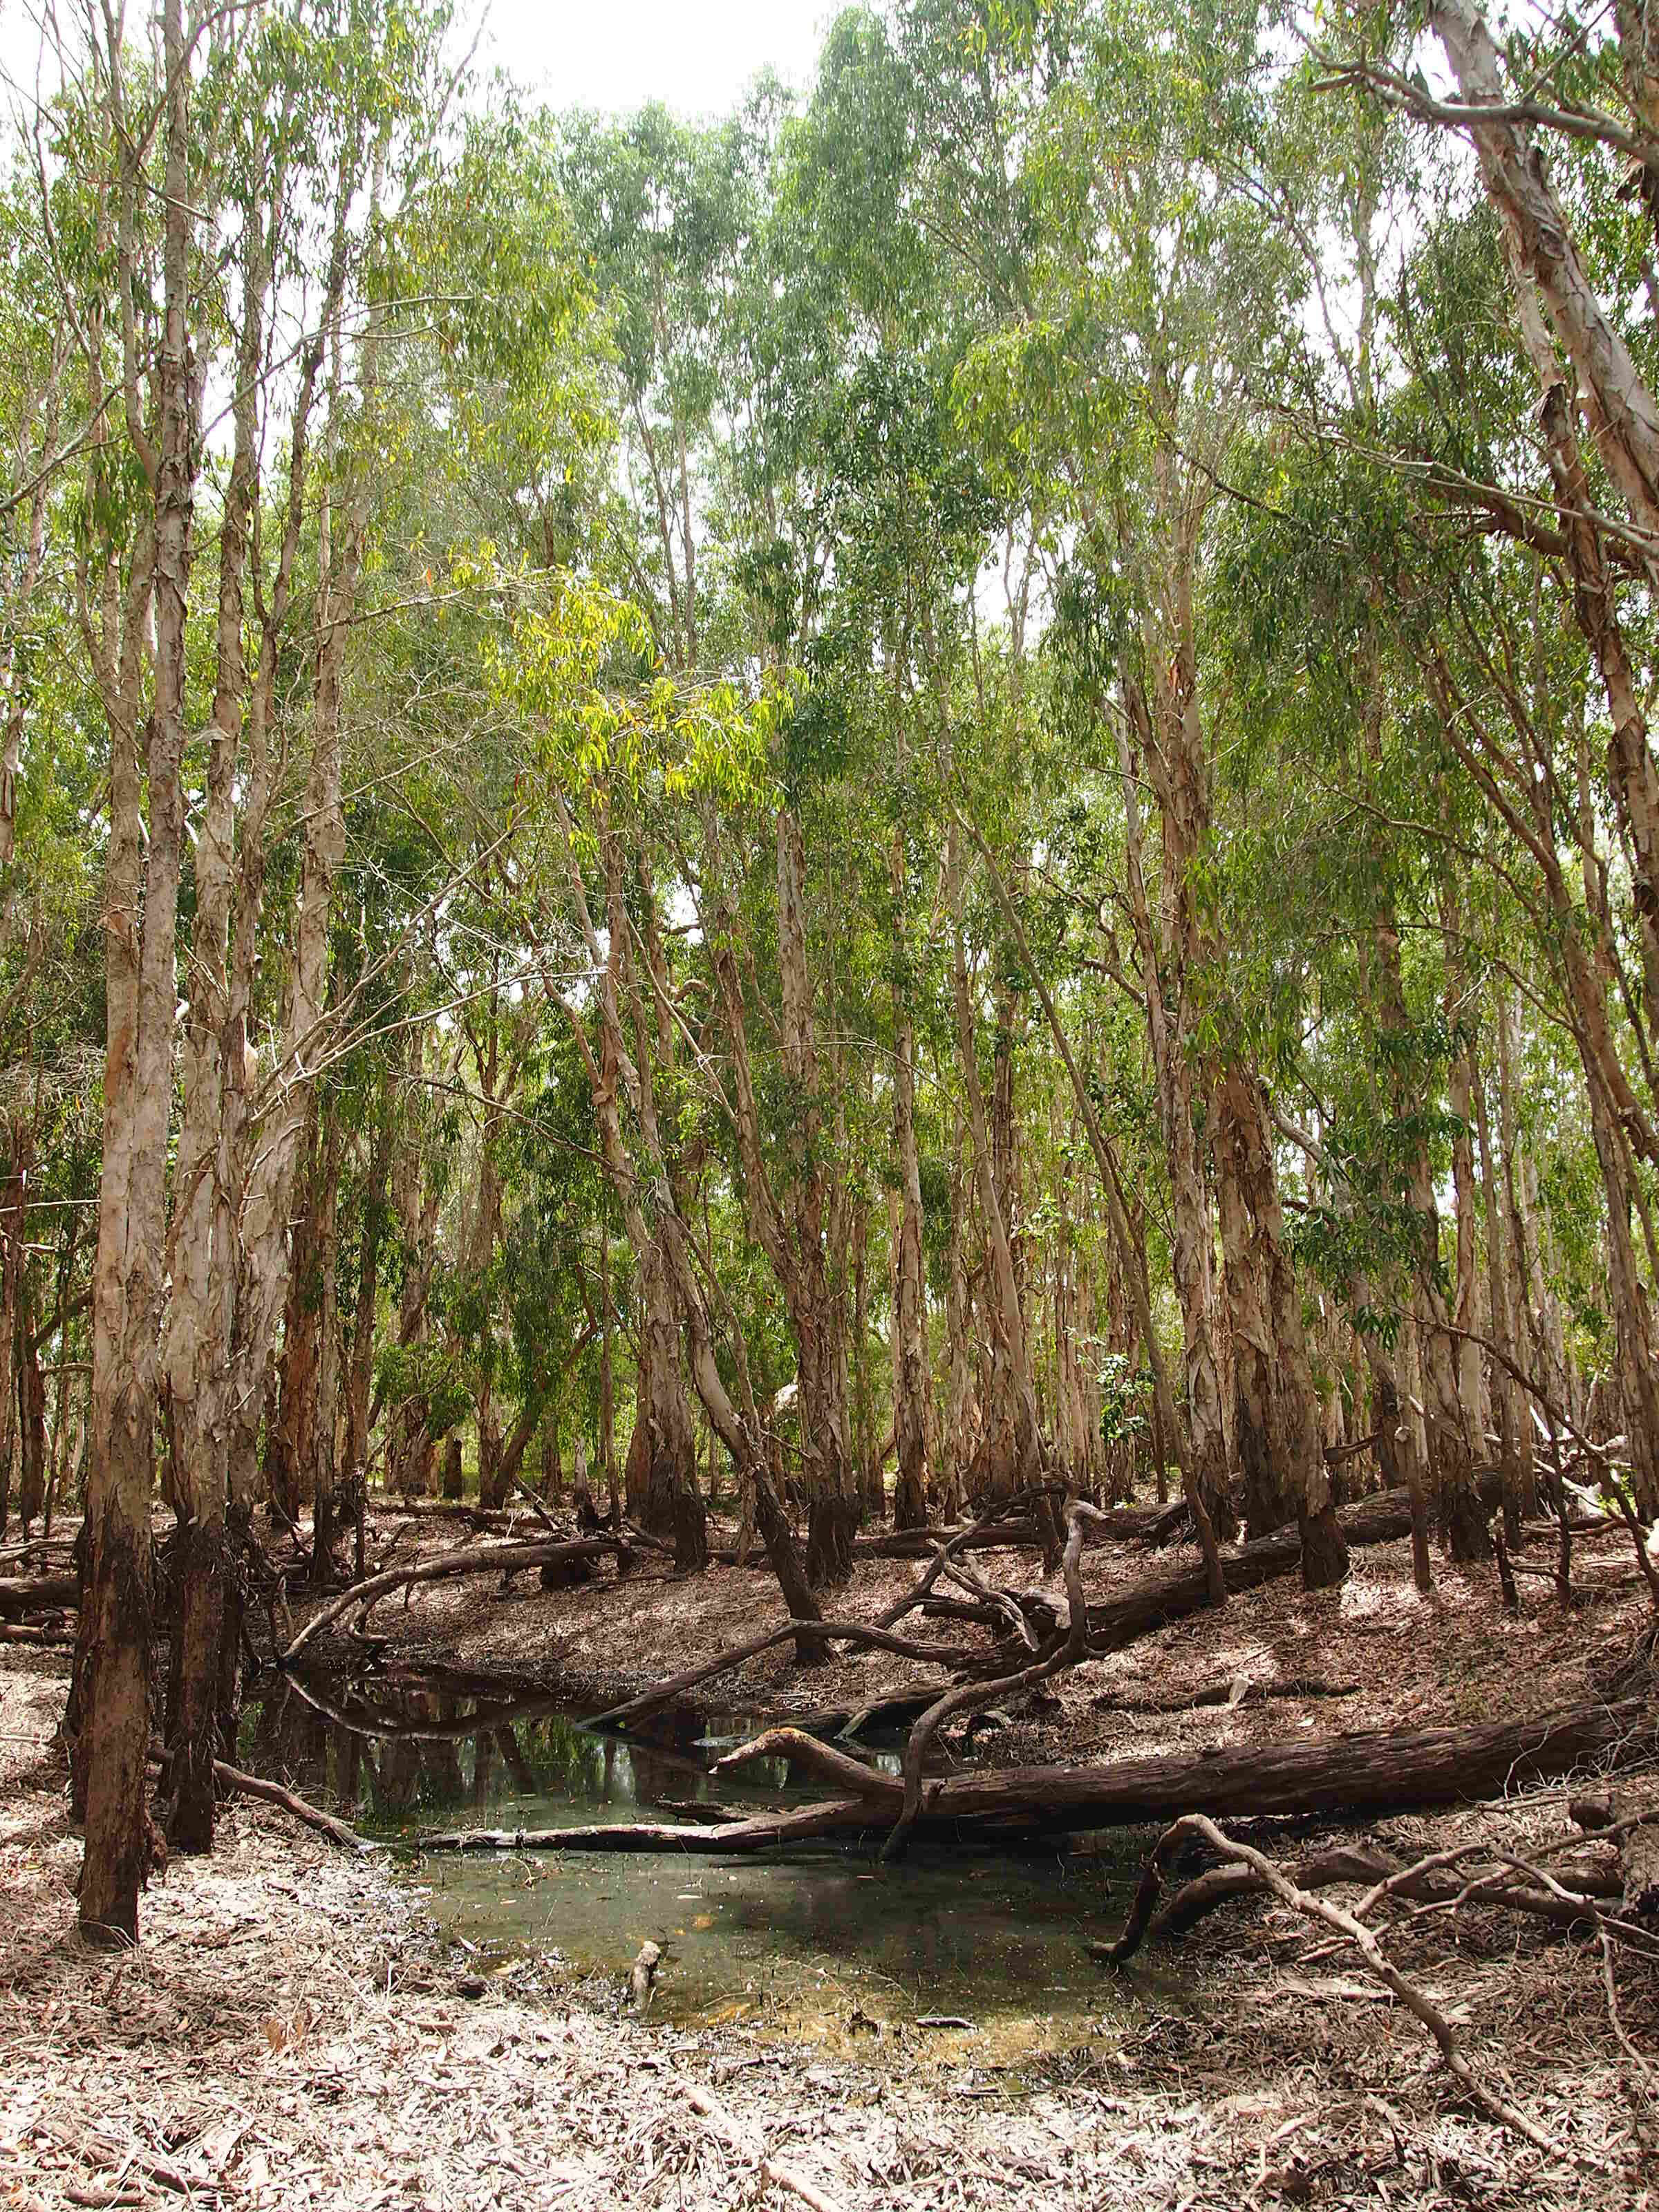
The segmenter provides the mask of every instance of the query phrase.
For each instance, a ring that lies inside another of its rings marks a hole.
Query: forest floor
[[[1583,1700],[1589,1680],[1629,1647],[1647,1607],[1623,1530],[1575,1546],[1576,1606],[1564,1613],[1547,1580],[1523,1572],[1519,1615],[1507,1614],[1491,1570],[1467,1576],[1437,1558],[1432,1597],[1415,1592],[1407,1541],[1355,1548],[1349,1578],[1336,1589],[1308,1595],[1291,1573],[1059,1675],[976,1745],[975,1758],[1008,1765],[1241,1747],[1315,1733],[1401,1729],[1523,1717]],[[544,1593],[534,1573],[471,1576],[419,1585],[382,1599],[367,1626],[402,1667],[438,1666],[561,1695],[596,1712],[781,1626],[788,1615],[761,1553],[751,1565],[678,1577],[655,1560],[620,1578],[607,1562],[591,1584]],[[785,1643],[692,1693],[722,1710],[799,1717],[831,1707],[858,1708],[898,1689],[948,1683],[949,1669],[878,1651],[836,1647],[830,1664],[803,1671]],[[484,1548],[501,1536],[473,1533],[458,1516],[435,1509],[374,1516],[370,1565],[409,1566],[469,1541]],[[1084,1589],[1091,1604],[1112,1598],[1139,1577],[1194,1564],[1196,1548],[1091,1541],[1082,1559]],[[827,1616],[871,1624],[915,1583],[924,1562],[861,1559],[851,1587],[824,1598]],[[1030,1549],[975,1553],[972,1562],[992,1583],[1042,1592],[1064,1615],[1064,1583]],[[990,1648],[988,1631],[910,1613],[898,1631],[920,1641]],[[1250,1698],[1232,1707],[1183,1702],[1243,1677],[1257,1689],[1303,1684],[1310,1694]],[[355,1661],[342,1624],[312,1646],[306,1664],[328,1653]],[[1527,1567],[1553,1565],[1553,1550],[1539,1543],[1520,1555]],[[513,1528],[515,1540],[533,1541],[544,1532],[528,1520]]]
[[[1656,2071],[1646,2080],[1617,2048],[1595,1946],[1484,1913],[1418,1919],[1389,1946],[1451,2017],[1477,2070],[1573,2154],[1539,2152],[1474,2108],[1404,2008],[1276,1905],[1228,1910],[1185,1940],[1186,2007],[1116,2016],[1008,2076],[896,2036],[848,2057],[738,2024],[695,2030],[620,2013],[616,1977],[575,1981],[552,1960],[501,1982],[463,1978],[412,1892],[380,1857],[351,1858],[262,1806],[230,1804],[212,1861],[174,1861],[146,1897],[140,1949],[116,1960],[81,1950],[71,1888],[79,1856],[53,1737],[67,1669],[59,1654],[0,1650],[0,2206],[188,2204],[286,2207],[768,2208],[817,2201],[857,2212],[1073,2206],[1206,2212],[1286,2203],[1410,2209],[1659,2207],[1659,1979],[1627,1955],[1618,1985],[1623,2028]],[[1529,1580],[1513,1621],[1480,1578],[1443,1571],[1432,1601],[1414,1596],[1403,1545],[1358,1552],[1346,1588],[1310,1599],[1287,1577],[1060,1680],[1061,1708],[1017,1721],[1006,1753],[1089,1757],[1541,1709],[1580,1697],[1598,1660],[1629,1647],[1642,1601],[1620,1587],[1562,1617],[1547,1583]],[[398,1638],[395,1654],[617,1692],[708,1656],[777,1615],[765,1576],[718,1569],[706,1577],[542,1594],[529,1576],[503,1600],[485,1582],[440,1584],[382,1605],[372,1626]],[[1377,1823],[1368,1832],[1407,1855],[1480,1835],[1516,1849],[1563,1824],[1565,1791],[1540,1789],[1498,1808]],[[863,1659],[799,1676],[762,1662],[721,1699],[777,1711],[858,1702],[919,1671],[911,1662]],[[1136,1715],[1100,1705],[1115,1696],[1163,1702],[1238,1674],[1358,1686],[1352,1697]],[[834,1611],[869,1618],[915,1576],[911,1565],[872,1562]],[[1139,1549],[1090,1553],[1091,1595],[1147,1570]],[[1584,1581],[1620,1579],[1628,1563],[1603,1544],[1584,1548]],[[454,1536],[422,1523],[422,1551]]]

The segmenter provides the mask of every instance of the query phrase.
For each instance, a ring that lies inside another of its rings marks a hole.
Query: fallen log
[[[930,1824],[1022,1817],[1045,1828],[1074,1829],[1174,1820],[1194,1811],[1218,1817],[1284,1815],[1371,1818],[1382,1811],[1478,1802],[1547,1775],[1567,1773],[1584,1761],[1611,1758],[1628,1764],[1659,1748],[1653,1708],[1645,1699],[1585,1705],[1524,1720],[1392,1733],[1370,1732],[1223,1751],[1196,1758],[1155,1756],[1079,1767],[1035,1766],[973,1771],[923,1784],[920,1817]],[[782,1752],[808,1770],[833,1776],[871,1805],[899,1808],[905,1793],[900,1778],[867,1768],[798,1730],[771,1729],[722,1759],[723,1770]]]
[[[638,1822],[546,1830],[461,1830],[416,1836],[410,1839],[416,1851],[449,1852],[587,1850],[742,1854],[830,1834],[856,1832],[870,1825],[870,1809],[861,1800],[802,1806],[782,1813],[706,1825]]]
[[[1634,1811],[1621,1797],[1589,1795],[1573,1801],[1569,1814],[1577,1825],[1593,1834],[1603,1832],[1617,1843],[1619,1856],[1615,1893],[1622,1898],[1623,1912],[1628,1918],[1650,1920],[1659,1914],[1659,1808]]]
[[[623,1540],[605,1534],[559,1541],[539,1541],[458,1548],[433,1559],[385,1571],[356,1585],[311,1618],[279,1656],[277,1663],[285,1669],[324,1629],[356,1607],[369,1606],[395,1589],[458,1576],[526,1569],[560,1561],[594,1559],[627,1548]]]
[[[1139,1540],[1156,1547],[1169,1542],[1190,1522],[1190,1513],[1187,1500],[1183,1496],[1168,1506],[1147,1510],[1155,1511],[1156,1516],[1140,1534]]]
[[[896,1778],[881,1774],[850,1754],[838,1750],[801,1729],[787,1725],[772,1728],[715,1761],[710,1771],[717,1774],[741,1768],[763,1758],[778,1757],[832,1784],[845,1795],[859,1797],[884,1797],[897,1789]]]
[[[960,1646],[926,1644],[893,1635],[884,1627],[849,1622],[793,1620],[783,1627],[723,1652],[714,1660],[665,1680],[632,1698],[592,1717],[584,1725],[621,1727],[793,1637],[805,1627],[825,1641],[853,1642],[927,1663],[957,1668],[978,1656]]]
[[[16,1620],[33,1612],[78,1609],[81,1596],[78,1577],[70,1575],[0,1579],[0,1619]]]
[[[1585,1761],[1635,1761],[1659,1749],[1652,1706],[1644,1699],[1577,1707],[1521,1722],[1334,1737],[1187,1759],[1149,1758],[1079,1768],[1031,1767],[962,1774],[922,1784],[916,1828],[957,1843],[1176,1820],[1195,1813],[1214,1817],[1310,1816],[1368,1820],[1381,1813],[1480,1802],[1526,1782],[1568,1772]],[[904,1806],[902,1780],[868,1768],[798,1729],[769,1730],[720,1762],[726,1771],[757,1758],[786,1755],[806,1770],[833,1778],[843,1794],[831,1800],[714,1826],[638,1822],[543,1831],[462,1830],[410,1839],[418,1850],[617,1850],[749,1853],[820,1838],[869,1836],[889,1830]]]
[[[936,1546],[949,1542],[956,1554],[978,1550],[1041,1549],[1044,1540],[1034,1522],[1007,1522],[971,1529],[925,1528],[902,1531],[886,1536],[855,1538],[852,1546],[854,1558],[919,1559],[928,1558]]]
[[[852,1545],[853,1558],[904,1560],[927,1559],[938,1544],[951,1540],[954,1554],[969,1551],[1042,1548],[1042,1538],[1033,1522],[1019,1521],[963,1529],[923,1528],[854,1538]],[[734,1546],[727,1545],[710,1549],[710,1564],[769,1571],[769,1563],[763,1549],[753,1547],[741,1562]]]
[[[1115,1599],[1089,1607],[1088,1634],[1091,1650],[1114,1650],[1209,1604],[1207,1582],[1201,1568],[1146,1578]],[[1298,1568],[1301,1556],[1300,1531],[1293,1526],[1246,1544],[1222,1559],[1228,1595],[1237,1595]],[[1344,1539],[1350,1548],[1397,1540],[1411,1533],[1410,1493],[1403,1487],[1377,1494],[1342,1510],[1336,1517]],[[1494,1481],[1491,1504],[1501,1498],[1501,1483]]]
[[[216,1778],[242,1794],[276,1806],[342,1847],[362,1854],[384,1848],[361,1837],[346,1824],[277,1784],[216,1759],[213,1764]]]
[[[1359,1694],[1364,1686],[1358,1683],[1331,1683],[1314,1677],[1259,1682],[1237,1675],[1232,1679],[1207,1685],[1194,1692],[1162,1698],[1141,1698],[1109,1693],[1097,1695],[1090,1700],[1092,1710],[1152,1716],[1173,1715],[1202,1708],[1231,1707],[1278,1698],[1307,1699],[1340,1699]]]
[[[795,1725],[811,1735],[853,1739],[868,1729],[914,1720],[939,1698],[939,1691],[936,1684],[894,1691],[875,1698],[860,1707],[824,1708],[800,1718]]]
[[[0,1644],[26,1644],[40,1648],[72,1648],[77,1639],[73,1629],[6,1623],[0,1623]]]
[[[1202,1566],[1170,1571],[1139,1579],[1118,1596],[1088,1607],[1088,1650],[1097,1655],[1120,1649],[1160,1628],[1207,1607],[1211,1601],[1206,1571]],[[1228,1595],[1237,1595],[1298,1569],[1301,1555],[1300,1531],[1293,1526],[1255,1540],[1223,1557],[1221,1564]],[[1338,1525],[1350,1549],[1396,1540],[1411,1533],[1409,1492],[1403,1487],[1376,1494],[1337,1513]],[[999,1672],[1012,1664],[1019,1655],[1012,1642],[1004,1641],[981,1662],[988,1671]],[[1479,1483],[1482,1503],[1495,1506],[1501,1499],[1501,1477],[1489,1472]],[[1055,1648],[1065,1632],[1056,1632]]]
[[[216,1780],[225,1788],[276,1807],[341,1847],[362,1855],[386,1847],[362,1838],[347,1824],[272,1781],[251,1774],[216,1758],[212,1764]],[[153,1748],[147,1765],[166,1775],[168,1761],[167,1753]]]

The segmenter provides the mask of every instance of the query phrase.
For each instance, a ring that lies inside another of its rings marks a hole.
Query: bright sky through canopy
[[[492,0],[478,55],[486,67],[501,66],[514,80],[554,105],[629,112],[656,100],[684,116],[696,117],[728,112],[753,78],[769,66],[797,89],[808,87],[823,31],[837,12],[832,0],[609,0],[602,6],[565,0]]]
[[[836,0],[610,0],[599,6],[585,0],[495,0],[486,9],[462,9],[460,35],[484,16],[477,62],[487,74],[499,68],[526,90],[559,109],[577,106],[628,113],[656,100],[693,119],[728,113],[752,80],[768,66],[799,91],[809,88],[823,33],[837,11]],[[33,92],[40,43],[36,0],[0,0],[0,92]],[[145,15],[134,11],[133,23],[142,32]],[[49,91],[56,74],[48,68],[45,90]]]

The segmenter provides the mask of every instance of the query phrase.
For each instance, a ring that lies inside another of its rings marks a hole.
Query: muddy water
[[[1105,1839],[1105,1850],[1012,1857],[919,1848],[900,1867],[880,1868],[872,1845],[825,1846],[754,1858],[607,1853],[410,1856],[408,1873],[456,1949],[458,1967],[488,1977],[526,1955],[555,1955],[576,1972],[623,1975],[646,1940],[665,1951],[653,2010],[688,2024],[738,2021],[840,2045],[891,2034],[965,2061],[1007,2060],[1120,2029],[1140,2013],[1180,2007],[1181,1984],[1154,1972],[1127,1978],[1103,1972],[1081,1947],[1121,1920],[1147,1839],[1132,1835]],[[550,1699],[514,1706],[449,1690],[375,1687],[362,1694],[329,1685],[282,1686],[246,1717],[241,1757],[388,1842],[413,1844],[422,1830],[469,1826],[537,1828],[672,1815],[711,1802],[744,1809],[805,1801],[825,1792],[775,1760],[717,1778],[710,1762],[763,1724],[756,1715],[676,1711],[629,1739],[592,1733]],[[897,1747],[865,1746],[896,1771]]]

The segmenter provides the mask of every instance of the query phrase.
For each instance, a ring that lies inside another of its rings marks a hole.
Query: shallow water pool
[[[686,2024],[743,2021],[837,2042],[896,2033],[968,2057],[1063,2046],[1182,2003],[1180,1979],[1156,1972],[1110,1974],[1085,1955],[1082,1943],[1121,1920],[1145,1851],[1145,1835],[1105,1838],[1106,1849],[1018,1856],[917,1846],[901,1866],[880,1867],[874,1843],[801,1848],[750,1858],[632,1852],[410,1856],[408,1874],[472,1971],[487,1976],[523,1956],[554,1954],[577,1973],[623,1976],[643,1942],[664,1948],[653,2011]],[[755,1714],[676,1709],[628,1739],[590,1731],[556,1698],[508,1703],[453,1688],[283,1683],[245,1717],[241,1757],[392,1844],[415,1844],[422,1831],[471,1826],[526,1829],[673,1816],[710,1802],[747,1810],[823,1796],[823,1781],[797,1780],[781,1759],[714,1778],[711,1761],[765,1723]],[[896,1771],[897,1746],[863,1747]]]

